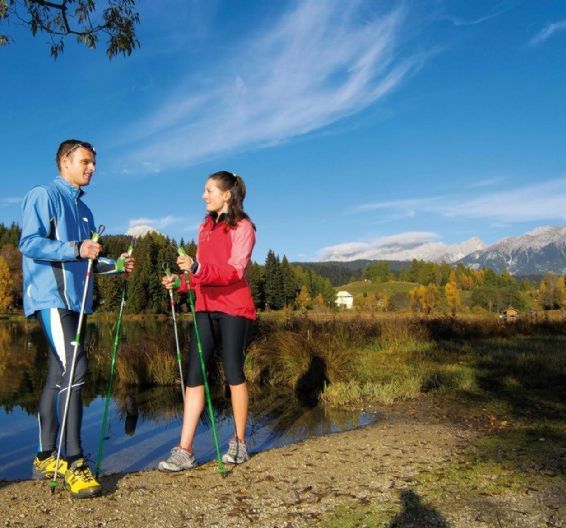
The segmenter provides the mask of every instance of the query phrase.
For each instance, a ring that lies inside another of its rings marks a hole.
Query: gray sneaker
[[[159,470],[167,472],[176,472],[191,469],[196,467],[197,463],[193,454],[177,446],[171,450],[171,454],[168,459],[160,462],[158,466]]]
[[[237,438],[232,438],[229,443],[229,448],[227,452],[223,455],[222,460],[224,463],[239,464],[243,463],[249,460],[249,456],[247,452],[247,448],[246,444],[241,443]]]

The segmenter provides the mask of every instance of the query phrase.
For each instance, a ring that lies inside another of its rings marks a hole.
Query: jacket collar
[[[86,192],[81,188],[77,188],[72,185],[60,175],[55,179],[55,183],[62,192],[64,192],[74,199],[81,198]]]
[[[209,213],[209,218],[215,223],[219,223],[223,221],[227,218],[227,214],[225,213],[221,213],[219,216],[218,214],[213,212],[214,213]]]

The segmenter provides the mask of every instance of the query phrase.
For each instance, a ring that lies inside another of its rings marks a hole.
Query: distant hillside
[[[309,269],[321,276],[329,279],[333,286],[338,286],[362,279],[362,275],[363,271],[367,266],[376,261],[361,259],[346,262],[342,261],[308,262],[293,262],[292,264],[301,266],[304,268]],[[397,272],[410,266],[410,262],[396,261],[388,261],[389,269]]]

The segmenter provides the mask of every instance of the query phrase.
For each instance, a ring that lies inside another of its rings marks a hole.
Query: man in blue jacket
[[[85,193],[82,188],[90,183],[96,168],[96,151],[89,143],[71,139],[61,143],[56,155],[59,177],[49,184],[35,187],[27,194],[23,202],[23,224],[19,247],[23,255],[24,309],[26,317],[34,316],[39,320],[50,345],[47,380],[39,402],[39,449],[33,464],[33,473],[35,478],[53,478],[56,466],[56,446],[60,419],[63,415],[77,331],[89,259],[94,259],[94,273],[111,274],[134,271],[134,259],[125,253],[117,260],[99,258],[102,246],[90,238],[96,229],[92,213],[81,199]],[[95,479],[84,459],[81,442],[81,428],[83,408],[81,393],[87,370],[87,357],[80,341],[78,348],[65,429],[62,439],[65,454],[56,471],[64,476],[65,484],[75,498],[90,497],[101,493],[101,486]],[[90,280],[85,303],[85,314],[92,313],[93,284]]]

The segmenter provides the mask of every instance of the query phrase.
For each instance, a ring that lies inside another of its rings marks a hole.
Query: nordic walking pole
[[[70,372],[64,409],[59,435],[59,439],[55,469],[53,477],[50,483],[52,493],[54,493],[57,482],[58,471],[61,457],[62,442],[65,435],[65,431],[71,392],[74,376],[77,355],[80,344],[80,338],[85,308],[89,285],[92,273],[93,263],[93,259],[88,259],[87,271],[85,278],[85,282],[75,340]],[[92,233],[91,240],[97,242],[104,231],[105,227],[101,224],[96,231]]]
[[[174,329],[174,333],[176,346],[176,356],[178,364],[180,376],[181,390],[182,391],[183,403],[185,400],[185,386],[183,377],[182,362],[182,358],[179,341],[177,323],[176,315],[174,298],[172,289],[169,289],[169,293],[171,309],[172,316]],[[170,277],[171,273],[169,263],[164,262],[162,267],[166,275]]]
[[[224,478],[226,475],[226,471],[221,457],[212,403],[209,386],[207,380],[206,368],[203,355],[202,346],[199,333],[194,304],[193,294],[189,282],[189,274],[185,272],[188,288],[189,301],[191,312],[193,319],[194,330],[200,362],[202,376],[203,376],[206,399],[211,423],[217,458],[218,469]],[[178,251],[179,256],[187,256],[185,249],[179,246]]]
[[[115,332],[114,341],[111,359],[110,373],[106,395],[104,411],[99,440],[97,458],[95,469],[95,478],[98,478],[100,472],[103,453],[103,448],[109,411],[109,407],[112,390],[112,386],[118,349],[121,331],[123,311],[127,296],[127,274],[123,281],[121,299]],[[132,254],[133,250],[133,241],[129,246],[127,253],[129,258]]]

